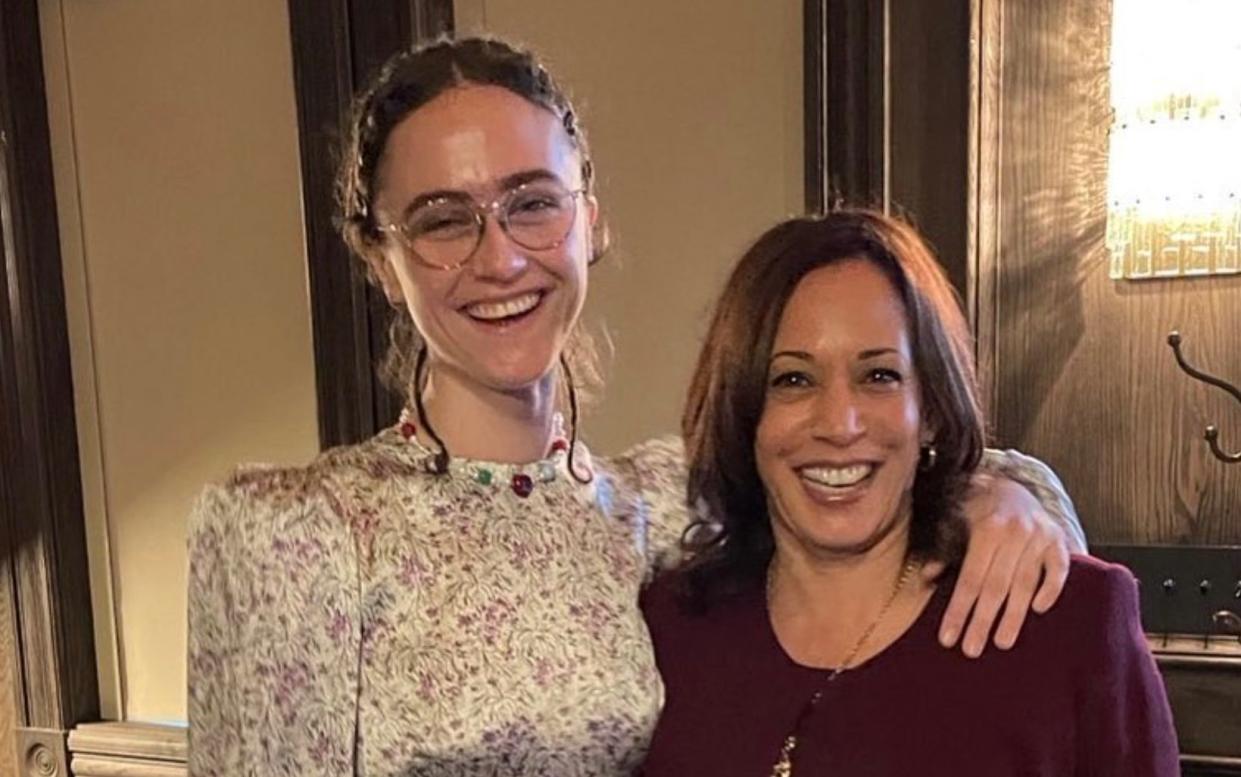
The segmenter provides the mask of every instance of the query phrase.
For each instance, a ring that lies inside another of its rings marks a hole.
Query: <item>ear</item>
[[[597,197],[593,194],[588,194],[583,198],[586,206],[586,212],[589,226],[593,229],[597,224],[600,210]]]
[[[601,210],[597,198],[592,194],[584,197],[589,232],[591,244],[588,265],[594,265],[607,253],[610,247],[611,238],[606,220],[601,217]]]
[[[394,260],[388,251],[379,246],[375,246],[368,250],[366,258],[367,263],[377,280],[389,303],[398,307],[405,304],[403,292],[393,264]]]

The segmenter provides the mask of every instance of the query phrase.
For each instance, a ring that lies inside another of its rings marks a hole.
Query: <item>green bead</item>
[[[478,469],[475,474],[475,478],[478,483],[485,486],[491,484],[493,476],[491,471],[487,469]]]

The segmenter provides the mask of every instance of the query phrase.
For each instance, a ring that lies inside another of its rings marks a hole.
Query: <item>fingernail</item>
[[[958,637],[958,633],[956,629],[950,627],[942,630],[939,637],[942,646],[947,647],[951,647],[955,644]]]
[[[966,643],[964,650],[967,656],[971,658],[978,658],[982,652],[982,644],[977,640],[971,640]]]

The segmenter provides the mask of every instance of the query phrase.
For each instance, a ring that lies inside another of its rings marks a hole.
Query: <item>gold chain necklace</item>
[[[836,679],[840,674],[848,669],[865,644],[891,608],[899,594],[920,564],[912,559],[908,559],[904,565],[891,591],[876,616],[863,632],[838,666],[830,671],[822,683],[823,687],[816,691],[798,714],[792,731],[785,739],[782,745],[780,756],[771,773],[771,777],[792,777],[792,756],[797,746],[800,728],[819,701],[826,686]],[[773,564],[768,567],[766,582],[766,595],[769,612],[772,608],[772,592]]]

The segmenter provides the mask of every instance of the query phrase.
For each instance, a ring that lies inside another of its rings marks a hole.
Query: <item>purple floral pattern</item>
[[[594,462],[594,481],[583,486],[567,476],[563,454],[527,468],[557,467],[556,477],[523,498],[509,489],[509,474],[486,485],[461,474],[434,476],[425,471],[425,453],[390,430],[361,445],[329,452],[304,469],[244,468],[223,484],[208,488],[196,508],[191,525],[190,640],[191,775],[355,775],[382,775],[626,775],[640,763],[663,699],[647,631],[636,604],[639,590],[659,563],[669,563],[686,520],[681,446],[674,439],[653,440],[616,459]]]

